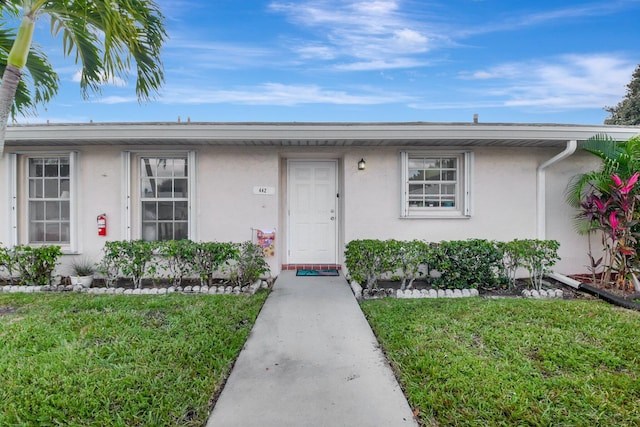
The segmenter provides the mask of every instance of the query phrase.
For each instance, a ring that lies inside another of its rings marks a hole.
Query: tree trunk
[[[5,135],[11,109],[14,101],[16,90],[22,75],[22,71],[21,69],[10,64],[8,64],[5,69],[0,86],[0,159],[3,155],[5,142]]]
[[[17,87],[22,75],[22,70],[25,66],[30,49],[35,26],[35,16],[32,12],[23,17],[15,40],[7,58],[7,64],[0,85],[0,158],[2,157],[4,150],[6,130],[11,109],[14,102]]]

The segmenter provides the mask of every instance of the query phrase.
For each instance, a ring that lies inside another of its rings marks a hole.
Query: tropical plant
[[[580,148],[598,157],[602,162],[601,167],[597,170],[577,175],[572,178],[566,190],[566,197],[569,204],[578,209],[587,196],[593,193],[599,196],[609,194],[611,188],[614,183],[612,176],[615,175],[626,182],[632,175],[640,170],[640,136],[633,137],[626,141],[620,143],[608,135],[596,135],[588,139]],[[588,225],[584,221],[576,223],[578,231],[588,232]]]
[[[17,35],[7,57],[0,88],[0,156],[3,151],[7,123],[25,67],[28,63],[36,21],[43,15],[50,17],[52,36],[61,35],[64,55],[75,55],[75,59],[81,66],[80,86],[84,97],[90,92],[99,93],[101,84],[127,75],[132,61],[136,63],[136,93],[139,100],[146,101],[152,97],[164,81],[160,52],[167,34],[164,27],[164,18],[154,0],[117,0],[103,1],[81,0],[68,1],[60,0],[5,0],[0,3],[1,12],[12,14],[21,20]],[[56,86],[47,86],[35,92],[36,98],[39,93],[44,103],[56,93]],[[46,79],[31,70],[33,81],[51,83],[51,75]],[[46,71],[48,63],[40,61]]]
[[[592,282],[608,286],[615,272],[618,286],[626,288],[632,283],[637,285],[631,266],[633,259],[637,254],[635,247],[637,240],[633,228],[638,222],[637,213],[635,208],[636,202],[640,196],[632,194],[639,177],[640,173],[636,172],[628,180],[624,181],[616,175],[611,176],[613,183],[608,194],[601,194],[595,191],[588,195],[583,202],[579,215],[587,221],[592,232],[599,232],[601,237],[601,243],[604,249],[604,255],[597,259],[593,256],[593,250],[590,241],[589,246],[590,270],[592,274]]]
[[[613,138],[603,135],[597,135],[586,142],[582,147],[586,151],[600,158],[602,162],[601,167],[597,170],[575,176],[567,188],[567,202],[580,210],[576,216],[576,228],[579,232],[588,236],[589,269],[592,275],[592,282],[607,286],[615,273],[620,286],[628,286],[632,281],[639,292],[640,286],[634,275],[631,266],[637,256],[635,248],[636,240],[633,228],[637,224],[638,216],[635,206],[635,202],[640,194],[640,186],[635,186],[640,170],[640,136],[634,137],[624,142],[617,142]],[[593,235],[599,235],[604,252],[603,256],[594,255],[594,246],[592,240]]]
[[[72,271],[75,276],[91,276],[96,273],[97,269],[94,263],[88,259],[85,258],[75,259],[75,260],[71,262],[71,267]]]

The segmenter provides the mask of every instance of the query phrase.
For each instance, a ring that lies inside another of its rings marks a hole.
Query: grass
[[[640,426],[640,313],[621,309],[596,301],[477,300],[404,300],[386,299],[363,302],[362,307],[397,373],[411,406],[419,413],[419,419],[424,425],[445,426],[511,426],[515,425],[558,426],[595,425]]]
[[[0,425],[73,425],[132,426],[142,425],[173,426],[203,426],[206,422],[212,399],[220,389],[248,335],[266,296],[265,291],[253,296],[200,295],[130,296],[59,294],[0,294]]]

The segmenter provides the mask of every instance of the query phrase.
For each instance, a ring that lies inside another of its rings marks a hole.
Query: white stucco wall
[[[472,187],[473,214],[470,218],[448,219],[400,219],[401,165],[399,151],[416,149],[409,147],[293,147],[209,146],[180,146],[184,151],[192,149],[196,152],[196,182],[194,206],[197,232],[193,240],[210,241],[244,241],[252,238],[252,228],[277,228],[276,256],[268,260],[275,275],[279,272],[281,264],[286,263],[286,158],[338,160],[340,198],[338,255],[341,262],[344,244],[353,239],[373,238],[420,239],[435,241],[474,238],[501,240],[536,237],[536,167],[556,154],[559,149],[539,149],[482,147],[468,148],[474,152]],[[122,151],[161,153],[166,150],[152,147],[101,146],[93,148],[74,148],[78,153],[78,227],[79,255],[97,259],[105,240],[124,239],[123,196],[123,170]],[[570,177],[579,172],[589,170],[598,165],[587,154],[579,153],[547,170],[547,237],[561,241],[561,261],[557,270],[566,273],[584,271],[586,247],[585,239],[575,232],[572,225],[573,213],[564,200],[564,190]],[[8,209],[4,203],[0,209],[0,243],[9,241]],[[97,236],[96,215],[107,213],[109,230],[107,238]],[[252,193],[255,186],[271,187],[276,192],[272,195],[259,195]],[[9,200],[8,184],[0,184],[0,200]],[[6,183],[6,158],[0,162],[0,175]],[[357,163],[363,157],[368,165],[365,171],[357,171]],[[136,191],[136,180],[132,175],[132,191]],[[67,274],[67,269],[63,266],[60,273]]]
[[[539,159],[544,158],[544,151],[538,151],[498,148],[475,148],[471,194],[473,212],[470,218],[449,218],[443,219],[421,218],[400,218],[400,204],[401,178],[399,149],[383,148],[349,155],[345,160],[346,166],[355,165],[360,156],[366,156],[367,167],[365,171],[347,170],[345,202],[345,240],[372,238],[422,239],[432,241],[478,238],[501,240],[535,237],[535,172]]]
[[[600,165],[596,157],[585,152],[579,151],[566,160],[550,167],[546,173],[547,214],[546,219],[546,238],[559,240],[561,244],[559,252],[561,259],[556,266],[556,271],[565,274],[573,274],[579,272],[587,272],[586,267],[589,262],[587,254],[587,238],[576,231],[573,220],[578,212],[565,201],[565,194],[567,186],[572,177],[578,174],[598,169]],[[594,248],[599,248],[598,238],[593,239]]]

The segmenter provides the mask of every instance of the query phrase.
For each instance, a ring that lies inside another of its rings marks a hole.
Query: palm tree
[[[90,92],[99,93],[101,84],[114,78],[121,78],[127,75],[133,61],[136,66],[136,93],[140,101],[149,101],[165,80],[160,55],[161,48],[167,35],[164,26],[164,18],[154,0],[115,0],[103,1],[81,0],[0,0],[0,9],[4,13],[11,13],[22,20],[16,37],[8,56],[0,85],[0,157],[3,153],[6,126],[17,96],[24,69],[28,62],[36,20],[43,15],[50,17],[52,36],[61,35],[65,55],[75,55],[75,59],[82,67],[80,85],[83,96],[87,97]],[[41,94],[43,102],[50,99],[57,89],[50,85]],[[36,79],[31,69],[31,76]]]
[[[54,96],[58,89],[59,78],[40,49],[36,47],[32,47],[32,51],[28,57],[25,67],[25,72],[18,85],[13,105],[11,111],[11,115],[14,119],[18,112],[26,116],[35,114],[37,107],[47,102]],[[4,72],[7,62],[7,57],[15,39],[15,32],[13,32],[0,23],[0,75]]]

